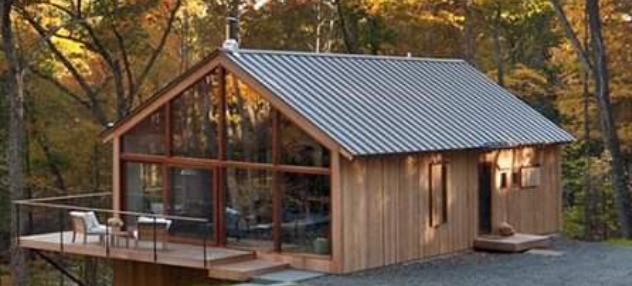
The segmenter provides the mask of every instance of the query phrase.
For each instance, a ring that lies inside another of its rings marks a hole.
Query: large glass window
[[[209,224],[173,219],[168,232],[174,238],[210,239],[216,237],[224,239],[231,246],[271,250],[280,245],[284,252],[308,253],[330,255],[330,179],[325,169],[330,167],[330,152],[285,116],[280,114],[277,127],[273,125],[274,110],[270,103],[231,74],[226,74],[225,99],[220,98],[219,71],[208,75],[174,98],[169,103],[131,129],[122,139],[123,152],[138,153],[133,156],[123,156],[124,206],[128,211],[207,219]],[[218,233],[217,214],[223,214],[226,233]],[[221,210],[215,196],[220,185],[223,199]],[[279,136],[274,141],[273,132]],[[273,207],[279,207],[279,212],[274,211]],[[273,163],[273,151],[277,158]],[[128,221],[133,226],[136,221]],[[150,164],[138,162],[155,162]]]
[[[185,168],[169,168],[170,181],[168,210],[170,215],[195,218],[202,218],[214,222],[213,214],[214,208],[213,187],[213,173],[209,170]],[[173,235],[184,236],[201,237],[206,234],[208,237],[212,237],[213,229],[212,225],[208,225],[198,222],[175,220],[170,230]]]
[[[165,108],[160,108],[159,110],[143,120],[135,126],[123,136],[123,152],[148,154],[157,155],[161,155],[165,153]]]
[[[215,158],[217,155],[217,128],[219,120],[218,111],[219,102],[216,96],[213,96],[213,89],[212,76],[208,76],[199,82],[171,102],[172,146],[172,153],[177,156]]]
[[[233,75],[229,74],[227,76],[226,114],[227,134],[228,139],[227,150],[227,157],[229,160],[265,163],[271,163],[272,153],[272,138],[271,105],[260,95],[256,93],[238,80]]]
[[[281,164],[306,166],[321,167],[329,167],[329,151],[316,141],[309,136],[308,134],[285,117],[281,117],[280,129],[282,141],[281,139]]]
[[[124,164],[125,176],[125,196],[126,210],[134,212],[157,214],[164,214],[163,199],[163,177],[161,165],[156,164],[149,164],[128,162]]]
[[[285,173],[281,176],[283,193],[282,202],[282,251],[291,252],[313,253],[325,255],[330,254],[330,185],[329,176],[323,175],[315,175],[291,173]]]
[[[227,168],[227,189],[226,208],[225,212],[226,222],[227,240],[229,244],[245,247],[272,248],[273,220],[272,187],[272,173],[267,171],[243,169]]]

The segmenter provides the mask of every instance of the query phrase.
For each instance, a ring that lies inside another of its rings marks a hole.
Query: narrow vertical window
[[[430,166],[430,207],[430,226],[437,227],[443,224],[447,223],[448,215],[447,170],[447,166],[443,163],[432,163]]]

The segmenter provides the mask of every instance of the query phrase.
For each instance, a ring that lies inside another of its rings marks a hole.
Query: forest
[[[111,189],[111,146],[102,143],[99,134],[110,125],[128,114],[161,87],[222,45],[228,30],[238,37],[240,47],[251,49],[291,50],[317,52],[448,58],[459,58],[465,60],[575,136],[577,140],[564,148],[563,179],[564,237],[591,241],[632,240],[632,208],[630,204],[632,157],[632,2],[628,0],[261,0],[132,0],[125,1],[57,0],[2,0],[0,8],[1,47],[0,58],[0,277],[13,273],[12,285],[62,285],[58,274],[43,275],[54,271],[13,249],[11,239],[15,221],[10,201],[17,199],[107,191]],[[108,265],[68,261],[77,264],[82,276],[95,281],[96,268]],[[25,263],[32,263],[31,274],[22,273]]]

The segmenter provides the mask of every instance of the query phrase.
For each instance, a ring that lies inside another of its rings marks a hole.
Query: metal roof
[[[419,58],[268,51],[248,50],[222,51],[225,55],[298,112],[339,143],[353,155],[361,155],[420,152],[493,147],[562,143],[574,140],[572,136],[512,94],[490,80],[483,74],[462,60],[427,59]]]

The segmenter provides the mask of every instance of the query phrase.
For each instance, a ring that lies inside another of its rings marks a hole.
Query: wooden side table
[[[126,248],[129,248],[129,240],[134,238],[133,234],[127,231],[117,230],[112,230],[109,235],[110,236],[109,241],[111,246],[114,247],[119,247],[121,238],[122,239],[124,239]]]

